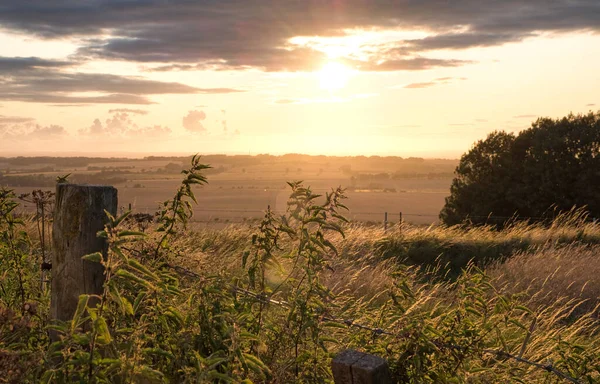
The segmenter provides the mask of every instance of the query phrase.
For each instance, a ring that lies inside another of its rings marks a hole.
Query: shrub
[[[474,223],[503,224],[512,217],[537,220],[554,217],[555,212],[566,212],[575,207],[586,207],[592,216],[600,216],[600,196],[596,187],[600,182],[600,175],[597,171],[600,166],[600,112],[583,115],[570,115],[561,119],[540,118],[528,129],[516,134],[501,132],[493,132],[484,140],[478,141],[471,150],[462,156],[451,186],[451,192],[440,214],[440,220],[449,225],[458,224],[468,220]]]

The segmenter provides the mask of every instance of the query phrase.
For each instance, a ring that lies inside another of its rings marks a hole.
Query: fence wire
[[[387,213],[391,215],[401,214],[402,217],[429,217],[437,220],[439,216],[438,214],[408,212],[398,211],[397,212],[391,211],[383,211],[379,212],[371,211],[356,211],[350,210],[345,214],[348,216],[379,216],[383,217]],[[228,209],[194,209],[194,213],[228,213],[249,214],[246,216],[236,216],[230,218],[239,219],[254,219],[258,218],[257,214],[264,214],[265,210]],[[467,218],[476,219],[501,220],[531,220],[536,221],[547,220],[551,220],[553,217],[531,216],[502,216],[490,215],[486,216],[480,215],[471,215]],[[139,207],[134,206],[132,210],[140,212],[158,211],[161,208],[147,206]],[[275,214],[285,214],[286,211],[274,209],[270,211]],[[211,222],[210,221],[195,221],[198,222]],[[590,220],[594,221],[595,217]]]
[[[546,364],[529,360],[502,350],[479,348],[462,346],[433,339],[432,343],[441,349],[451,349],[465,352],[470,351],[486,354],[493,355],[499,358],[509,359],[552,373],[556,376],[575,384],[584,384],[584,383],[555,368],[551,360]],[[370,332],[377,336],[384,335],[400,338],[406,337],[406,335],[391,332],[383,328],[376,327],[376,328],[357,322],[352,319],[346,319],[316,314],[317,317],[324,321],[337,322],[341,324]],[[241,294],[254,299],[259,302],[266,304],[272,304],[283,307],[289,308],[290,304],[285,301],[273,299],[267,295],[255,292],[229,284],[230,288],[233,292]],[[180,266],[166,265],[170,268],[181,274],[189,277],[202,278],[202,276],[190,270]]]

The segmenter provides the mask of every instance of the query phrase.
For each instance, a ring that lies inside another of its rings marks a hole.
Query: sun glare
[[[323,66],[323,68],[318,72],[319,77],[320,87],[325,90],[332,91],[340,89],[344,87],[347,83],[349,79],[352,74],[352,70],[342,64],[335,62],[329,62]]]

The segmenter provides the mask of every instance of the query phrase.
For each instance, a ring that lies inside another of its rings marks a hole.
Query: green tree
[[[586,206],[591,215],[596,216],[600,214],[600,157],[600,112],[582,115],[569,115],[560,119],[541,118],[534,122],[530,128],[516,135],[503,132],[493,132],[484,140],[478,141],[471,150],[462,156],[451,186],[451,195],[446,198],[446,203],[440,214],[440,220],[449,225],[460,223],[468,219],[475,223],[501,223],[507,217],[543,217],[552,211],[565,211],[575,207]],[[501,219],[488,219],[488,216],[500,217]]]

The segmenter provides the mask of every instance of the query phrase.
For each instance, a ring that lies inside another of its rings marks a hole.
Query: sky
[[[600,0],[583,0],[154,0],[0,0],[0,155],[115,155],[300,153],[334,155],[388,155],[456,158],[493,130],[516,132],[528,128],[537,117],[558,117],[600,109]]]

